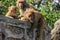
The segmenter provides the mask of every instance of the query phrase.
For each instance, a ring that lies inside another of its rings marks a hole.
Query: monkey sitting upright
[[[16,6],[10,6],[8,9],[8,11],[5,16],[11,18],[15,18],[15,20],[18,16],[18,14],[16,12]]]
[[[42,40],[43,29],[47,26],[46,25],[44,17],[42,14],[35,10],[30,8],[31,9],[27,9],[24,14],[26,14],[24,16],[20,17],[20,19],[25,20],[26,19],[30,22],[34,24],[32,25],[33,27],[38,29],[37,34],[37,40]]]
[[[31,4],[29,4],[25,1],[27,0],[17,0],[16,4],[17,4],[18,9],[19,7],[20,13],[20,14],[24,14],[24,12],[25,12],[27,8],[31,8],[35,9],[35,7]]]

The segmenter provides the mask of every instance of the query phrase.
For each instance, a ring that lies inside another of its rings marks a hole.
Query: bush
[[[53,6],[49,1],[48,4],[42,5],[40,8],[41,11],[45,17],[46,20],[48,24],[52,26],[52,28],[53,28],[55,21],[59,19],[60,17],[60,10],[55,9],[53,9],[57,7]]]

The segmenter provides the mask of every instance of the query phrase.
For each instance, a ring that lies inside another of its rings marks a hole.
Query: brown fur
[[[25,1],[27,0],[17,0],[16,4],[17,4],[18,9],[19,7],[20,13],[21,14],[22,14],[27,10],[25,9],[31,8],[35,9],[35,7],[31,4],[29,4]]]
[[[19,16],[19,20],[26,21],[30,20],[25,16],[21,15]]]
[[[30,8],[31,9],[27,9],[25,12],[25,16],[24,14],[25,19],[26,19],[32,23],[33,23],[33,27],[38,29],[37,36],[37,40],[42,40],[43,29],[47,26],[46,25],[44,17],[42,14],[35,10]],[[23,18],[23,20],[24,20],[24,19]]]
[[[16,6],[10,6],[8,9],[8,11],[5,16],[11,18],[17,18],[18,16],[16,12]]]

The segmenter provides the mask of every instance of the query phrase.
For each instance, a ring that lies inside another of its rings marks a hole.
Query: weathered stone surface
[[[1,35],[0,36],[1,38],[0,39],[3,40],[36,40],[36,35],[37,37],[35,29],[32,30],[31,27],[31,23],[26,21],[20,21],[16,19],[13,19],[0,15],[0,30],[1,28],[0,34],[3,34]],[[43,38],[42,36],[43,40],[51,40],[51,36],[50,32],[51,30],[47,25],[44,29],[43,34]]]
[[[22,25],[26,25],[24,24],[29,25],[30,25],[29,22],[23,21],[22,21],[15,19],[10,18],[0,15],[0,21],[2,21],[8,23],[19,25],[21,24]],[[27,23],[29,24],[26,24]]]
[[[24,40],[22,39],[29,40],[29,39],[32,40],[32,35],[31,38],[29,38],[30,36],[28,36],[33,34],[31,34],[27,35],[27,29],[29,32],[29,30],[31,26],[32,25],[28,22],[25,22],[17,20],[18,19],[13,19],[2,16],[0,16],[0,27],[2,31],[3,35],[4,33],[5,38],[3,39],[7,40],[7,39],[11,40],[14,38],[15,39]],[[10,39],[11,37],[12,39]],[[28,38],[27,38],[27,37],[28,37]]]
[[[0,40],[2,40],[2,30],[0,28]]]
[[[51,28],[48,26],[44,28],[43,35],[42,39],[45,40],[51,40],[51,33],[50,35],[51,31]]]

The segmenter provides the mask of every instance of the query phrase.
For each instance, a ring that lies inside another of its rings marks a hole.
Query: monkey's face
[[[16,6],[12,6],[8,8],[8,10],[14,13],[16,13]]]
[[[17,7],[22,8],[23,8],[25,0],[17,0]]]
[[[35,15],[33,11],[26,11],[25,14],[27,15],[25,15],[28,19],[29,21],[33,23],[35,19]]]

